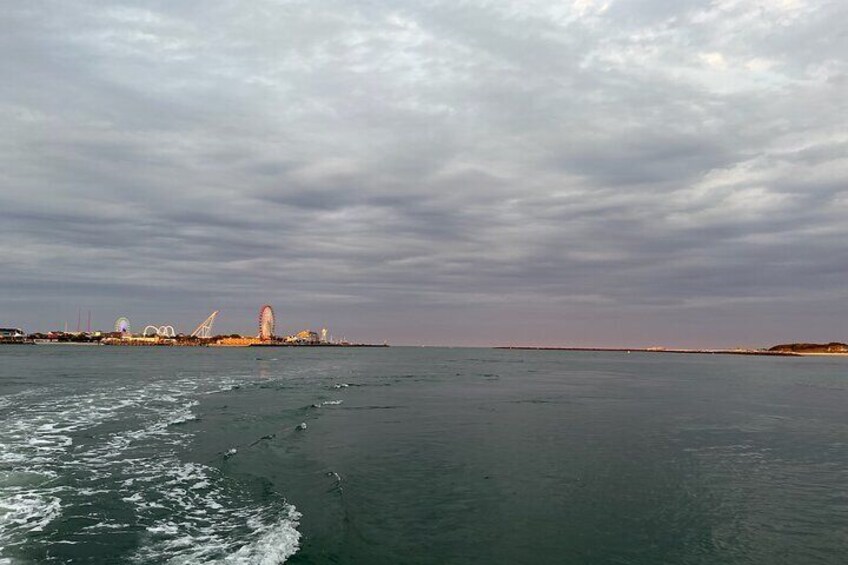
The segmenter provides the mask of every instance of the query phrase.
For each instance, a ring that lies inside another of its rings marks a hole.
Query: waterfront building
[[[25,337],[25,333],[19,328],[0,328],[0,338],[7,339],[20,339]]]
[[[258,337],[232,336],[227,337],[223,337],[209,344],[210,346],[231,347],[245,347],[261,343],[264,341]]]
[[[26,342],[26,336],[24,332],[19,328],[0,328],[0,343],[22,343]]]
[[[112,333],[110,337],[107,337],[101,341],[105,345],[123,345],[134,346],[157,345],[169,345],[173,343],[173,340],[169,339],[163,339],[156,335],[151,336],[139,335],[118,334]]]
[[[310,330],[303,330],[294,335],[288,336],[284,340],[286,343],[302,345],[314,345],[320,343],[320,339],[318,333]]]

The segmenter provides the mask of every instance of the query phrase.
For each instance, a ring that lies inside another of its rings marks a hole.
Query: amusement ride
[[[216,310],[192,332],[191,337],[206,339],[213,337],[213,332],[212,330],[214,322],[219,312]]]
[[[130,321],[127,317],[121,316],[115,321],[114,328],[114,332],[122,334],[131,334],[131,326]]]
[[[258,338],[263,341],[268,341],[274,338],[275,322],[275,317],[273,309],[270,305],[266,304],[260,309],[259,318],[259,333]]]

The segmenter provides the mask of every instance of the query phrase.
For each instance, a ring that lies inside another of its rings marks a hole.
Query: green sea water
[[[328,563],[727,564],[843,564],[848,554],[848,359],[404,348],[291,348],[245,349],[0,346],[0,563]]]

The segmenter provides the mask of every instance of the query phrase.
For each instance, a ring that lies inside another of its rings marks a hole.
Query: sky
[[[335,337],[394,344],[732,347],[848,339],[848,3],[843,0],[446,0],[63,2],[5,2],[0,20],[0,325],[36,330],[72,328],[91,311],[94,327],[107,329],[124,314],[136,329],[168,323],[188,333],[213,310],[221,310],[215,331],[254,333],[260,305],[274,305],[279,334],[326,326]]]

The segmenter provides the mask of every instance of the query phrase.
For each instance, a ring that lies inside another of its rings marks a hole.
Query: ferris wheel
[[[271,306],[266,304],[261,309],[259,315],[259,338],[262,340],[269,340],[273,338],[275,326],[275,318],[273,310]]]
[[[127,334],[131,333],[131,328],[129,318],[122,316],[115,321],[114,330],[116,333]]]

